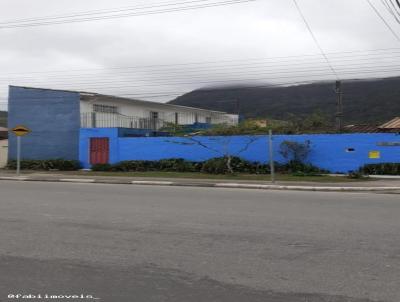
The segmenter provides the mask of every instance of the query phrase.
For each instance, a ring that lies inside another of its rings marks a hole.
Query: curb
[[[400,187],[338,187],[318,186],[272,185],[253,184],[235,183],[207,183],[183,182],[161,181],[134,181],[120,182],[91,179],[84,179],[74,178],[68,179],[64,178],[58,179],[40,178],[18,177],[0,177],[0,180],[17,181],[46,182],[84,183],[87,184],[91,183],[96,184],[117,184],[136,185],[159,186],[168,186],[191,187],[204,187],[221,188],[244,189],[269,190],[304,191],[338,192],[373,192],[396,191],[400,191]]]

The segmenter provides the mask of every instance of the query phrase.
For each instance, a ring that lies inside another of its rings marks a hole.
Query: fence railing
[[[132,117],[117,114],[97,113],[92,112],[88,113],[81,113],[81,128],[122,128],[145,129],[158,130],[166,124],[163,120],[159,119]]]
[[[189,125],[197,123],[222,124],[238,124],[235,120],[228,115],[218,114],[219,115],[214,115],[207,120],[203,117],[197,117],[193,114],[189,114],[176,116],[170,114],[166,115],[161,118],[147,118],[127,116],[121,114],[93,112],[89,112],[85,113],[81,113],[81,128],[121,128],[144,129],[158,130],[170,124]]]

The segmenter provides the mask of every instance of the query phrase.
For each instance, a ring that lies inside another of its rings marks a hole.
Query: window
[[[157,112],[150,112],[150,118],[153,119],[158,119],[159,117],[159,113]]]
[[[94,104],[93,107],[93,111],[95,112],[104,113],[108,113],[117,114],[118,112],[118,107],[116,106],[104,105],[98,104]]]
[[[211,117],[206,117],[206,122],[207,124],[211,124],[212,120],[211,121]]]
[[[346,148],[346,152],[349,153],[355,152],[355,149],[353,148]]]
[[[179,113],[176,112],[175,115],[175,124],[178,125],[179,123]]]

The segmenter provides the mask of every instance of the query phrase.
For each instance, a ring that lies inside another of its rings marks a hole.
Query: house
[[[7,163],[8,151],[8,139],[7,141],[8,133],[8,129],[3,127],[0,127],[0,168],[4,168],[5,167]]]
[[[225,124],[234,125],[238,123],[238,116],[229,114],[222,112],[182,106],[152,102],[134,99],[90,93],[84,93],[80,92],[80,101],[81,123],[83,128],[124,128],[145,129],[158,130],[171,123],[176,125],[213,124]]]
[[[79,159],[80,129],[85,128],[111,128],[118,129],[119,136],[153,136],[164,127],[173,124],[190,126],[222,124],[237,125],[239,116],[223,112],[159,103],[127,98],[84,92],[13,86],[9,86],[8,125],[10,129],[18,125],[22,125],[30,129],[32,133],[22,138],[22,159],[47,159],[52,158]],[[16,137],[12,134],[9,139],[9,159],[16,159]]]
[[[397,117],[378,127],[382,132],[399,133],[400,133],[400,117]]]
[[[397,117],[381,125],[362,124],[352,125],[345,126],[345,130],[348,132],[355,133],[400,133],[400,117]]]
[[[0,140],[0,168],[4,168],[7,164],[8,152],[8,140],[6,139],[2,139],[4,140]]]

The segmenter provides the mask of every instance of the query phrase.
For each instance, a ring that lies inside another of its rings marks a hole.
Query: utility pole
[[[337,82],[336,80],[336,87],[335,91],[337,96],[336,101],[336,129],[338,132],[342,132],[343,128],[343,100],[342,83],[339,79]]]

